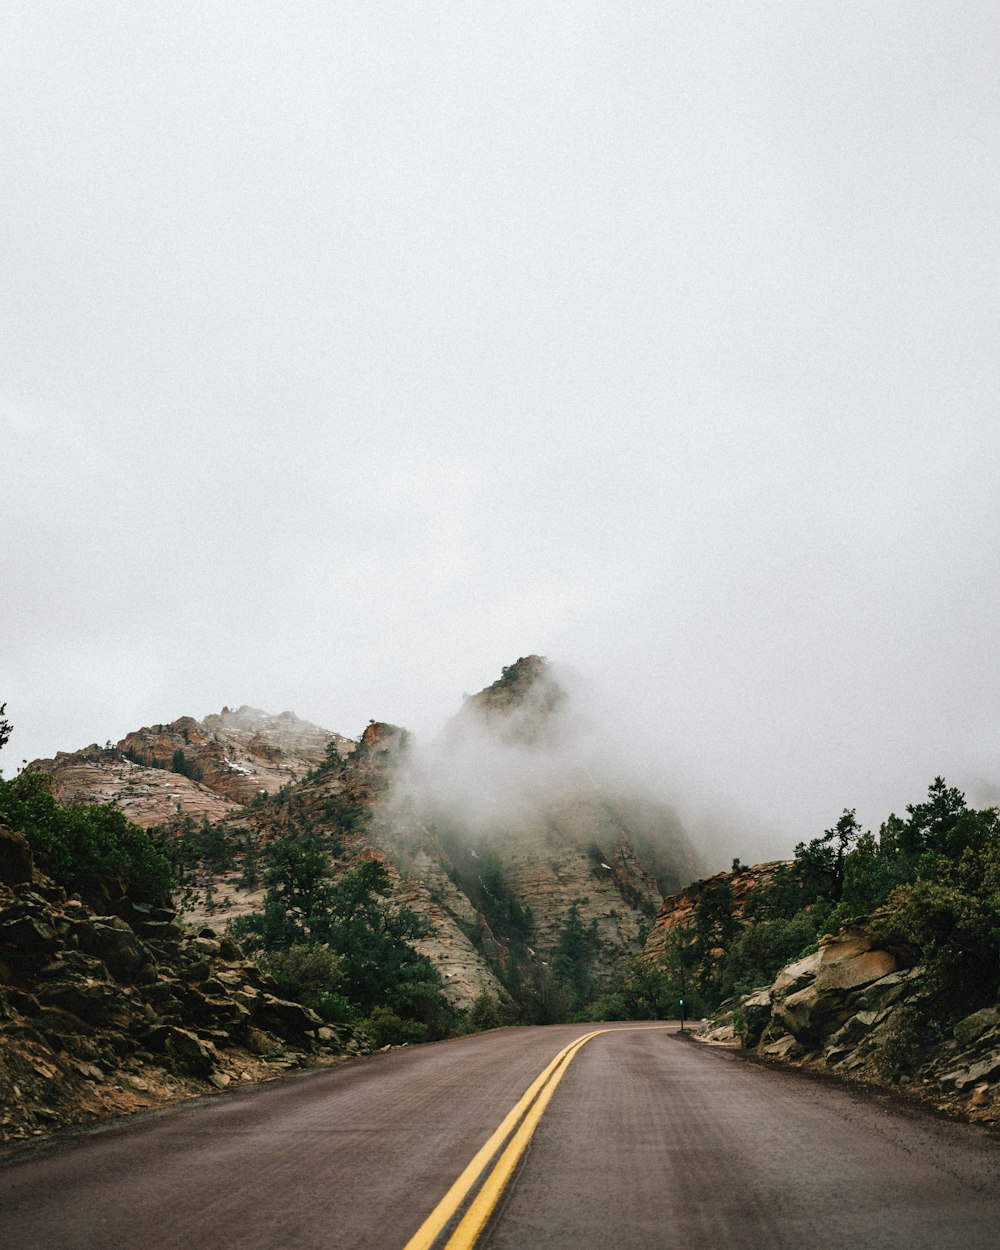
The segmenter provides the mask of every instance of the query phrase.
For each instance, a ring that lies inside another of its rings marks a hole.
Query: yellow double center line
[[[495,1207],[566,1069],[579,1050],[594,1037],[607,1032],[635,1031],[627,1027],[623,1029],[597,1029],[576,1039],[560,1051],[524,1093],[495,1131],[479,1150],[403,1250],[471,1250]],[[468,1207],[446,1242],[443,1235],[461,1207],[468,1202]],[[638,1026],[642,1030],[670,1027],[665,1025]]]

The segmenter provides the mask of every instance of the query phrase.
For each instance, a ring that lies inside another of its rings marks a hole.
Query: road
[[[576,1026],[507,1030],[389,1053],[192,1103],[70,1140],[62,1149],[27,1156],[0,1169],[0,1246],[29,1250],[336,1250],[399,1250],[446,1245],[491,1250],[612,1250],[635,1247],[811,1248],[817,1250],[996,1248],[1000,1223],[1000,1143],[971,1127],[952,1124],[834,1085],[764,1068],[676,1036],[676,1027]],[[505,1189],[499,1172],[506,1159],[513,1177]],[[487,1156],[467,1167],[488,1140]],[[488,1217],[479,1236],[476,1210]],[[570,1043],[594,1032],[578,1049]]]

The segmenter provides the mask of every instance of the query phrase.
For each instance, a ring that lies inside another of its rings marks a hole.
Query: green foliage
[[[361,1022],[361,1028],[369,1037],[377,1049],[387,1045],[398,1045],[422,1042],[428,1040],[428,1029],[426,1025],[417,1021],[402,1018],[388,1007],[380,1006],[373,1009],[370,1016]]]
[[[707,1006],[771,982],[782,966],[814,948],[819,937],[875,913],[885,938],[914,946],[929,969],[934,990],[927,1008],[926,1027],[934,1027],[995,998],[1000,987],[1000,814],[994,809],[969,810],[963,794],[936,776],[924,802],[907,806],[905,819],[890,814],[877,836],[861,830],[853,809],[845,809],[836,824],[811,842],[798,844],[792,866],[778,869],[768,885],[750,895],[741,915],[735,917],[726,881],[707,889],[696,907],[694,927],[668,957],[674,981],[693,966]],[[887,1071],[896,1062],[887,1051]]]
[[[731,884],[725,880],[706,888],[697,902],[694,921],[695,935],[694,948],[697,954],[699,980],[703,989],[709,986],[717,974],[719,956],[727,953],[739,930],[739,924],[734,913],[734,904]]]
[[[148,757],[133,749],[124,749],[121,754],[124,758],[137,765],[143,767],[162,769],[164,764],[153,757]]]
[[[255,890],[259,883],[259,874],[257,852],[252,842],[248,837],[244,854],[242,871],[238,883],[240,888],[249,891]]]
[[[856,820],[854,809],[845,809],[835,826],[807,844],[798,844],[795,854],[795,867],[806,898],[809,902],[826,899],[834,903],[839,902],[843,891],[845,860],[850,849],[859,838],[862,831]]]
[[[324,999],[335,991],[341,980],[341,958],[328,948],[318,944],[295,943],[286,948],[270,951],[261,964],[274,978],[282,994],[319,1010]]]
[[[479,1032],[501,1027],[509,1022],[509,1012],[498,999],[487,991],[483,990],[474,1001],[467,1014],[467,1023],[470,1032]]]
[[[763,985],[770,984],[784,965],[800,956],[804,948],[815,939],[816,931],[815,919],[809,912],[803,911],[791,918],[775,918],[745,927],[733,944],[720,969],[717,992],[721,1000],[735,994],[745,994]]]
[[[563,991],[567,999],[569,1012],[579,1012],[592,995],[594,988],[592,966],[598,945],[596,920],[586,927],[579,914],[579,900],[575,900],[570,906],[559,932],[559,940],[552,958],[552,975],[555,985]]]
[[[178,748],[173,751],[171,766],[171,770],[175,773],[186,777],[196,782],[202,781],[204,774],[202,769],[195,763],[189,760],[182,748]]]
[[[967,848],[958,862],[948,860],[940,870],[940,879],[921,879],[897,887],[889,897],[883,923],[888,936],[912,943],[919,949],[930,974],[933,993],[928,1008],[933,1019],[944,1024],[981,1005],[995,1001],[1000,987],[1000,839],[976,849]]]
[[[675,1018],[679,1015],[681,998],[690,995],[686,985],[682,988],[676,973],[672,976],[670,970],[666,967],[638,957],[628,965],[624,974],[615,985],[623,1000],[627,1019],[660,1019]]]
[[[59,804],[51,794],[49,778],[30,768],[9,781],[0,780],[0,813],[15,830],[23,831],[40,866],[61,886],[90,900],[103,900],[123,891],[136,901],[167,902],[174,876],[161,840],[128,821],[122,813],[112,806],[75,803],[67,807]]]
[[[930,1029],[925,1012],[913,1006],[902,1006],[895,1010],[880,1035],[880,1042],[873,1061],[878,1076],[885,1082],[896,1083],[902,1074],[911,1072],[916,1068],[921,1051],[936,1038],[936,1032]]]
[[[451,1011],[442,993],[440,977],[428,958],[418,953],[412,943],[428,934],[431,926],[410,909],[391,903],[392,885],[385,865],[374,858],[360,861],[336,878],[320,838],[309,836],[276,840],[268,850],[267,887],[262,913],[237,918],[230,927],[251,951],[263,952],[267,960],[294,947],[322,947],[338,957],[338,992],[351,1003],[358,1016],[370,1018],[381,1007],[407,1020],[420,1022],[431,1036],[440,1036],[451,1028]]]
[[[12,732],[12,724],[5,718],[6,706],[6,702],[0,705],[0,750],[5,746]]]
[[[485,916],[494,934],[501,938],[525,939],[529,936],[533,925],[533,918],[529,907],[523,907],[508,885],[503,867],[498,855],[492,851],[483,855],[478,876],[479,889],[474,892],[474,900]]]

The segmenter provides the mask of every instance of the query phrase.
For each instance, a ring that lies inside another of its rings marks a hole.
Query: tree
[[[175,773],[186,777],[196,782],[200,782],[204,775],[202,768],[192,761],[189,761],[183,749],[178,747],[172,754],[171,770]]]
[[[844,865],[846,856],[861,834],[861,828],[856,819],[855,810],[845,808],[836,825],[808,843],[797,845],[795,851],[795,866],[806,897],[805,901],[812,903],[822,898],[834,903],[839,902],[843,889]]]
[[[728,951],[739,930],[739,924],[734,914],[734,901],[730,881],[724,880],[706,888],[698,901],[694,916],[695,946],[699,961],[698,977],[703,988],[707,987],[716,975],[718,957]]]
[[[12,726],[4,715],[6,711],[6,702],[0,705],[0,750],[5,746],[12,732]]]
[[[592,995],[594,986],[592,970],[592,963],[597,944],[597,931],[596,920],[586,927],[579,913],[579,900],[574,900],[568,910],[559,934],[559,941],[552,958],[552,973],[554,982],[567,992],[570,1010],[579,1011]]]
[[[378,1007],[427,1025],[432,1035],[440,1035],[448,1026],[450,1010],[441,990],[440,977],[430,960],[415,949],[412,943],[429,934],[431,925],[409,908],[391,902],[392,883],[385,865],[378,859],[363,859],[335,878],[330,861],[319,838],[309,835],[299,838],[279,839],[269,848],[263,913],[234,920],[231,930],[251,948],[268,954],[298,945],[323,946],[340,958],[338,991],[354,1005],[358,1016],[369,1016]]]

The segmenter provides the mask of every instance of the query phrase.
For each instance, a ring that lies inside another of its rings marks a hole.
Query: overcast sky
[[[1000,783],[1000,483],[998,236],[1000,8],[993,2],[670,3],[55,3],[6,1],[0,13],[0,236],[1,698],[16,729],[1,765],[122,736],[130,728],[247,702],[355,735],[374,717],[427,733],[517,656],[537,651],[577,668],[609,701],[608,735],[641,755],[684,809],[735,830],[768,827],[783,847],[822,831],[849,805],[869,824],[921,797],[936,772],[985,796]]]

